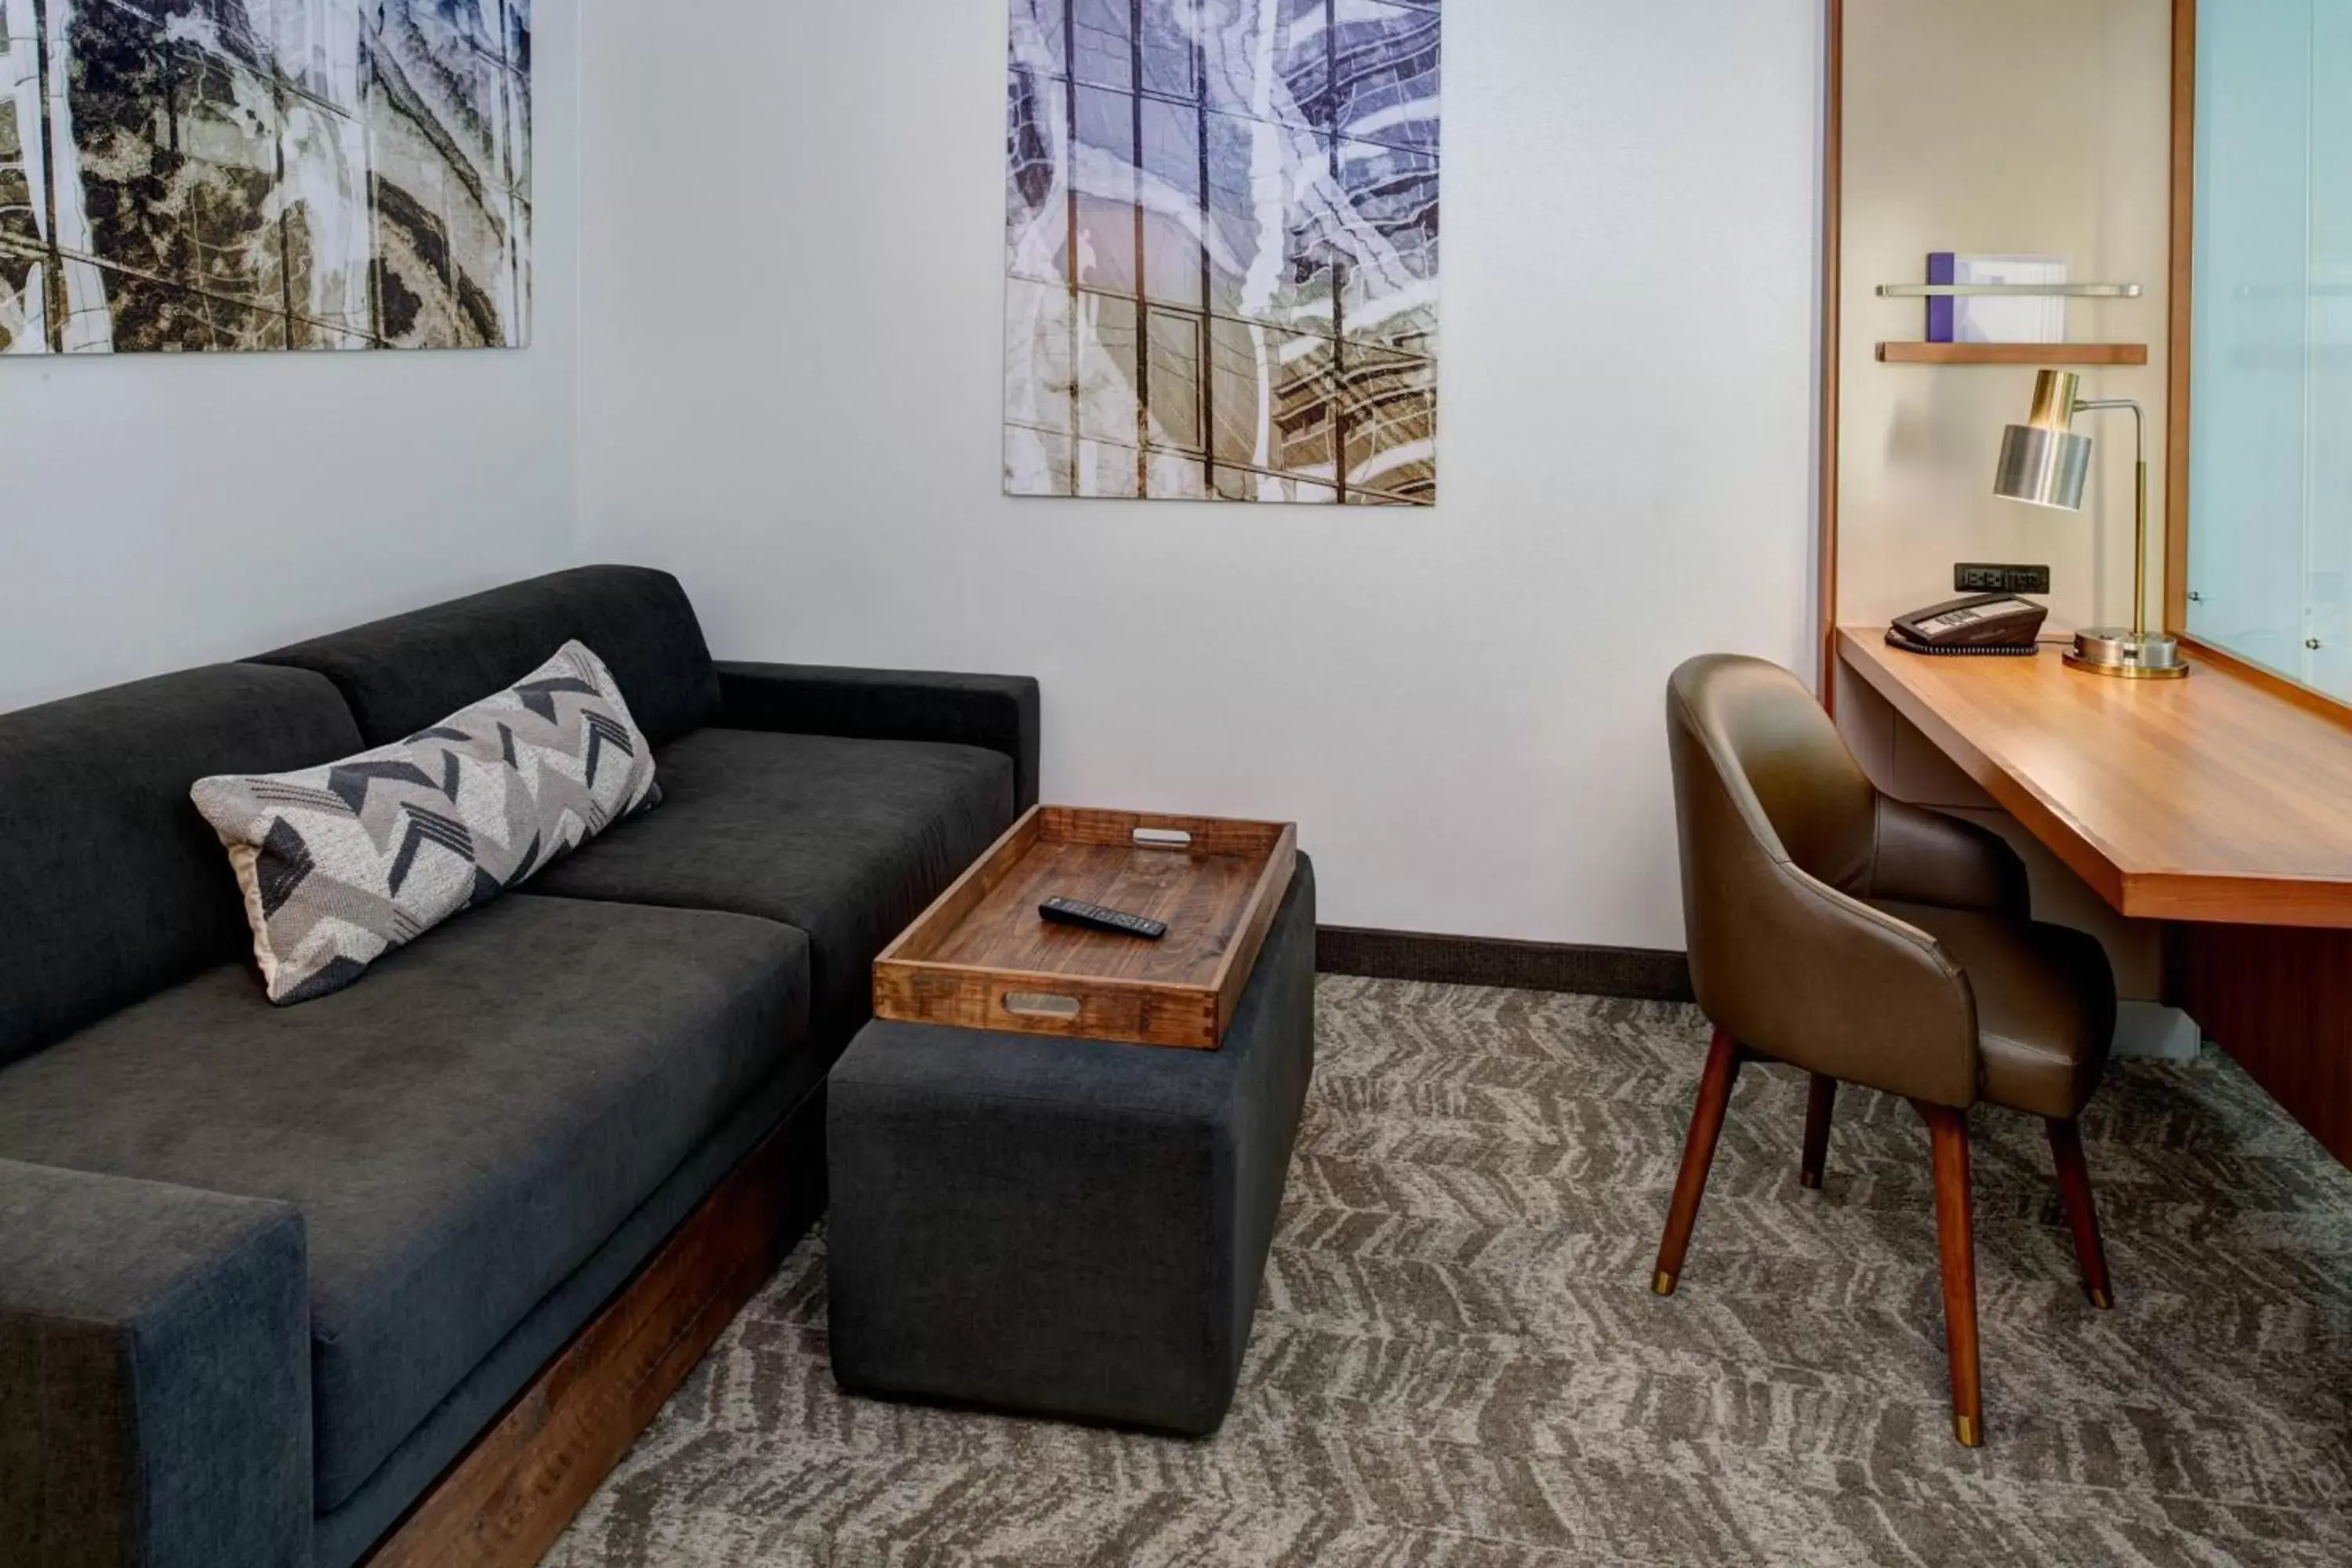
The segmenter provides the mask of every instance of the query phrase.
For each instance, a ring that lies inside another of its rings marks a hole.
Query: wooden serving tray
[[[1041,805],[1027,813],[878,958],[874,969],[874,1011],[881,1018],[1207,1050],[1218,1048],[1296,868],[1296,825]],[[1058,895],[1162,921],[1170,931],[1157,942],[1051,924],[1037,915],[1038,903]]]

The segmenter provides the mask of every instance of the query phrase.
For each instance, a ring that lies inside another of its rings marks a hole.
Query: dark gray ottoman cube
[[[889,1022],[869,1024],[832,1072],[829,1092],[831,1353],[836,1381],[849,1393],[969,1405],[1204,1436],[1217,1428],[1232,1402],[1312,1067],[1316,908],[1312,866],[1303,855],[1221,1049],[1217,1053]]]

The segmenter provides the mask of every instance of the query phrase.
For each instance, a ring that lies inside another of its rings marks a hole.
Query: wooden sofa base
[[[365,1568],[529,1568],[541,1558],[716,1339],[771,1277],[823,1205],[821,1092],[751,1152],[637,1273],[543,1369],[364,1560]]]

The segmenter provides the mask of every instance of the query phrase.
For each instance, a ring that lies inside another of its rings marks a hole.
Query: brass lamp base
[[[2077,633],[2074,647],[2063,656],[2065,665],[2074,669],[2116,678],[2136,679],[2177,679],[2188,677],[2191,667],[2183,658],[2178,638],[2159,632],[2137,633],[2128,628],[2093,628]]]

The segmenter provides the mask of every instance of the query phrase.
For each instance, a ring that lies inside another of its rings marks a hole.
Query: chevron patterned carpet
[[[1825,1191],[1796,1184],[1804,1083],[1784,1068],[1743,1073],[1680,1294],[1659,1300],[1645,1289],[1705,1043],[1695,1011],[1658,1005],[1331,978],[1320,988],[1322,1056],[1237,1404],[1221,1436],[1200,1444],[844,1399],[827,1374],[823,1242],[813,1237],[723,1338],[546,1560],[558,1568],[731,1568],[883,1564],[1367,1564],[1455,1568],[1621,1563],[2342,1564],[2352,1561],[2352,1180],[2224,1058],[2116,1068],[2085,1121],[2120,1304],[2098,1314],[2082,1300],[2038,1125],[1990,1110],[1975,1119],[1988,1447],[1969,1453],[1949,1439],[1925,1131],[1907,1106],[1851,1089],[1841,1100]]]

